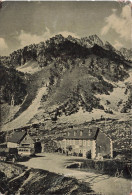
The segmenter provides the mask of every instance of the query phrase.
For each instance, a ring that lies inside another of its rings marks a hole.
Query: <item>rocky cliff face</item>
[[[120,50],[121,54],[125,57],[126,60],[132,60],[132,49],[121,48]]]
[[[47,65],[47,62],[52,60],[52,57],[56,57],[60,54],[56,53],[62,50],[70,49],[71,52],[72,50],[71,56],[74,52],[77,56],[75,57],[78,57],[79,53],[80,52],[81,52],[80,56],[79,57],[83,57],[84,54],[85,56],[95,52],[95,50],[102,50],[100,51],[103,56],[103,52],[106,56],[113,55],[119,60],[129,60],[132,53],[132,49],[128,50],[124,48],[123,48],[119,51],[115,50],[115,49],[111,44],[107,42],[104,44],[100,38],[96,35],[93,35],[79,39],[69,36],[65,38],[61,35],[55,35],[57,36],[51,38],[44,43],[45,42],[42,42],[38,44],[32,44],[16,51],[15,51],[8,56],[0,57],[0,61],[1,60],[3,65],[7,66],[11,66],[15,67],[20,66],[26,63],[27,61],[32,60],[36,60],[39,64],[41,67]],[[47,52],[53,52],[49,54],[50,57],[47,60]],[[77,52],[76,49],[79,49],[79,52]],[[87,50],[91,48],[94,48],[91,50]],[[104,47],[105,51],[102,51]],[[99,53],[98,51],[98,55],[102,55]],[[58,50],[55,52],[53,50]],[[96,49],[96,45],[98,46]],[[83,54],[81,53],[83,52],[85,53]],[[54,54],[54,56],[50,56],[52,55]],[[68,50],[67,53],[69,53]]]

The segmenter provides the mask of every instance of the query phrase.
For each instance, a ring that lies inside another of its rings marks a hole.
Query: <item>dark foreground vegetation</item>
[[[79,171],[81,168],[82,170],[95,172],[96,170],[96,173],[106,174],[110,176],[116,177],[120,177],[124,178],[131,179],[132,174],[131,169],[131,163],[129,162],[118,160],[108,160],[100,161],[90,160],[86,160],[82,159],[84,160],[79,160],[77,161],[81,161],[80,167]],[[75,167],[72,166],[71,168],[76,168],[76,164],[75,163]]]
[[[54,194],[62,194],[60,195],[70,194],[72,195],[77,194],[79,195],[86,194],[92,191],[88,184],[82,183],[77,181],[76,179],[67,177],[46,171],[37,169],[32,169],[28,170],[24,169],[22,173],[18,171],[17,177],[14,173],[14,176],[12,175],[9,177],[7,173],[0,172],[0,187],[1,185],[0,191],[1,193],[12,194],[20,193],[21,194],[43,194],[47,195]],[[11,167],[13,168],[9,171],[14,171],[15,167]]]

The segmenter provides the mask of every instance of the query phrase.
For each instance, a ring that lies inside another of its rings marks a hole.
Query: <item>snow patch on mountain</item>
[[[8,130],[21,127],[27,124],[28,124],[28,123],[34,116],[35,115],[38,113],[38,108],[40,107],[40,103],[43,95],[47,93],[47,87],[43,87],[39,89],[38,92],[37,96],[36,97],[33,101],[31,105],[19,116],[15,119],[9,123],[5,125],[4,124],[3,130],[7,130],[8,128]]]
[[[35,61],[30,60],[30,61],[27,62],[23,65],[16,68],[16,70],[20,71],[21,72],[26,73],[33,74],[41,70],[37,62]]]
[[[128,75],[131,75],[124,81],[120,81],[116,83],[110,83],[114,86],[113,93],[112,91],[109,95],[103,94],[97,94],[96,97],[100,99],[100,104],[104,106],[104,108],[110,108],[115,111],[121,111],[122,108],[124,103],[127,101],[130,94],[129,90],[126,94],[127,86],[125,83],[132,83],[131,81],[132,76],[132,72]]]
[[[104,110],[97,109],[93,109],[92,112],[87,112],[85,111],[80,107],[79,111],[76,113],[69,116],[62,115],[58,120],[60,123],[72,123],[79,124],[83,123],[87,121],[91,121],[92,119],[96,120],[94,119],[100,119],[101,117],[101,115],[105,117],[106,118],[110,117],[111,118],[116,118],[116,116],[114,115],[108,114],[110,113],[105,113]]]

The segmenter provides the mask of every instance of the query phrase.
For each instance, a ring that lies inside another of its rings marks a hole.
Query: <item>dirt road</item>
[[[71,156],[65,156],[57,154],[46,153],[42,154],[41,152],[41,154],[34,158],[33,158],[26,162],[20,163],[22,164],[29,167],[33,168],[37,168],[60,174],[62,174],[65,176],[70,177],[74,177],[81,181],[87,182],[91,184],[92,189],[97,193],[102,193],[102,195],[116,195],[118,194],[123,195],[127,195],[130,193],[131,185],[130,180],[125,179],[121,178],[117,178],[108,176],[107,175],[97,174],[90,172],[85,172],[75,169],[68,169],[65,167],[69,162],[67,161],[71,160]],[[79,157],[72,157],[74,163],[75,162],[76,162],[78,158]]]

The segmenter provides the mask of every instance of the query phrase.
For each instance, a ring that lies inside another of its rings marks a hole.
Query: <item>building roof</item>
[[[63,137],[57,137],[56,140],[58,141],[62,141],[63,139]]]
[[[68,130],[66,136],[64,136],[64,139],[77,139],[90,140],[94,140],[96,139],[99,132],[99,128],[98,127],[94,127],[92,128],[85,128],[81,129],[83,128],[78,129],[74,129]]]
[[[25,136],[26,136],[27,132],[25,131],[15,131],[12,135],[12,136],[8,138],[7,142],[18,143],[20,143]]]
[[[32,138],[28,133],[21,142],[21,144],[33,144],[35,142],[33,138],[32,140]]]

